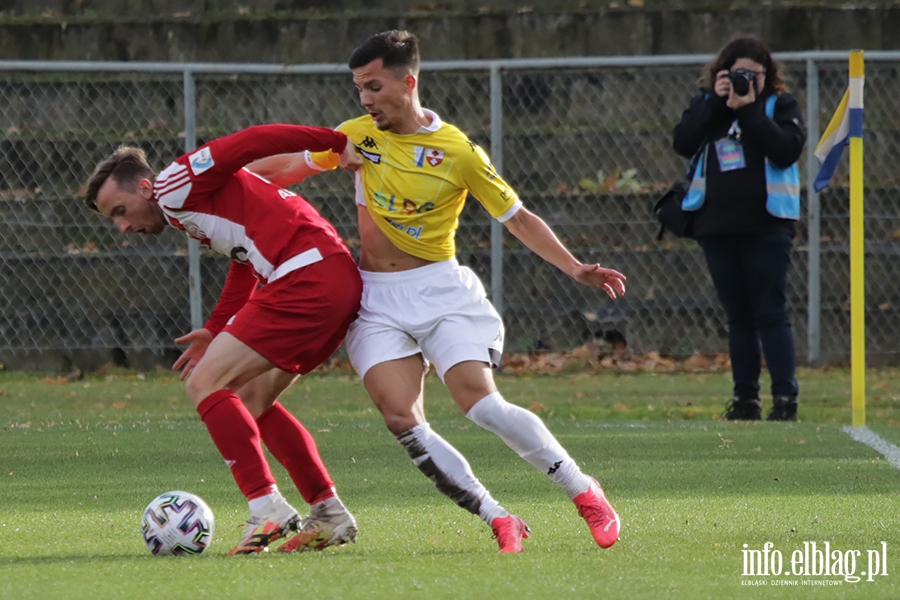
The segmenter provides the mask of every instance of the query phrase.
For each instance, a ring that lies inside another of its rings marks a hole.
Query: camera
[[[756,80],[756,72],[746,69],[737,69],[729,73],[729,78],[732,84],[732,88],[735,94],[739,96],[745,96],[749,93],[751,84]]]

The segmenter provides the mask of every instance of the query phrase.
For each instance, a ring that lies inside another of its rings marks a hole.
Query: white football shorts
[[[362,300],[358,318],[350,325],[345,341],[350,361],[361,379],[371,367],[380,363],[403,358],[421,353],[426,363],[432,363],[442,380],[446,371],[460,362],[474,360],[497,366],[502,355],[504,328],[499,315],[487,298],[482,283],[471,269],[459,265],[455,258],[411,270],[389,273],[361,271],[363,286]]]

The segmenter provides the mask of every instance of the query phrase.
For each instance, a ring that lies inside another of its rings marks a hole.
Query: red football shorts
[[[327,360],[339,347],[351,322],[355,321],[360,304],[362,284],[357,266],[349,255],[339,253],[328,256],[320,261],[293,271],[256,290],[252,297],[235,315],[223,331],[232,335],[286,372],[306,374]]]

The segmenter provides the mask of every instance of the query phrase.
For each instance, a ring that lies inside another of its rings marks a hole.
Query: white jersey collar
[[[441,128],[443,124],[439,116],[434,112],[428,109],[422,108],[423,112],[426,116],[431,118],[431,123],[427,126],[420,126],[416,133],[432,133],[437,131]]]

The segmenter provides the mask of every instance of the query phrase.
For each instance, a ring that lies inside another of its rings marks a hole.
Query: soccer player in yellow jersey
[[[502,552],[520,552],[530,530],[521,518],[508,513],[481,484],[462,455],[428,426],[424,413],[423,382],[430,362],[467,418],[497,435],[513,450],[564,489],[587,522],[598,545],[607,548],[618,540],[619,519],[596,480],[586,476],[536,415],[505,400],[497,390],[491,371],[501,356],[504,330],[500,317],[486,297],[483,285],[471,270],[456,263],[454,238],[463,204],[469,192],[532,251],[583,284],[603,289],[612,299],[624,293],[624,275],[614,270],[577,261],[540,218],[529,212],[491,164],[485,152],[460,131],[420,105],[418,94],[419,51],[417,37],[402,30],[375,35],[352,52],[349,63],[366,115],[338,126],[359,149],[356,189],[361,246],[360,266],[364,287],[361,310],[345,339],[350,359],[386,423],[415,464],[447,496],[491,525]],[[339,155],[327,152],[275,156],[250,165],[249,169],[282,186],[338,165]]]

